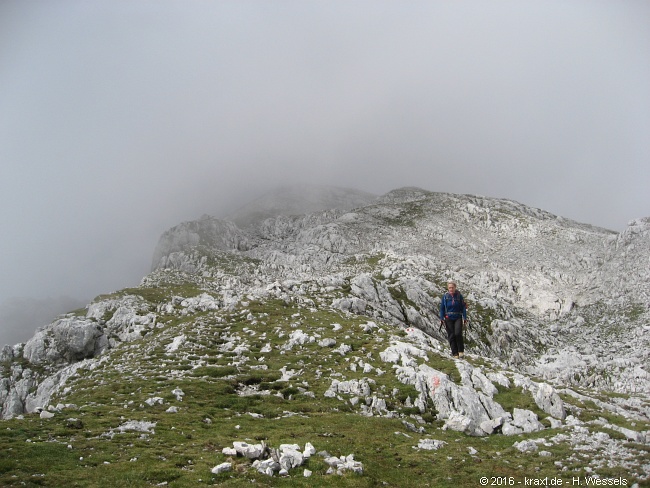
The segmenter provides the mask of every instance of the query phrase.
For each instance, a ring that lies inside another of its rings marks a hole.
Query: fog
[[[650,215],[650,2],[640,1],[355,1],[224,1],[1,1],[0,10],[0,344],[25,340],[51,319],[41,316],[22,321],[15,310],[39,308],[38,303],[60,303],[62,295],[86,302],[98,294],[137,284],[149,270],[157,239],[166,228],[204,214],[222,215],[279,183],[315,183],[350,187],[379,194],[401,186],[510,198],[572,219],[620,231],[630,219]]]

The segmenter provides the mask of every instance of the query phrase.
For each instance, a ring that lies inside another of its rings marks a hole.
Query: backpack
[[[462,310],[466,310],[467,306],[463,296],[458,290],[457,292],[460,298],[459,300],[461,305],[461,311],[460,313],[462,317]],[[442,299],[445,309],[445,316],[447,316],[448,315],[447,310],[447,299],[446,301],[447,296],[451,297],[451,295],[449,292],[445,292],[443,296],[443,301]],[[456,313],[458,312],[454,312],[452,313]]]

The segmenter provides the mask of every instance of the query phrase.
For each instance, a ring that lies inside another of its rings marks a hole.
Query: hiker
[[[467,324],[466,304],[462,295],[457,289],[457,285],[455,281],[451,280],[447,283],[447,291],[442,298],[440,308],[440,320],[445,326],[453,358],[462,358],[464,355],[463,326]]]

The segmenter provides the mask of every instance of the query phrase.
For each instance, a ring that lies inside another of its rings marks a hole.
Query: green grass
[[[314,311],[278,300],[251,301],[244,310],[209,312],[170,319],[168,326],[147,337],[113,349],[94,370],[81,369],[68,383],[72,391],[53,398],[50,403],[72,403],[79,406],[42,421],[36,414],[3,422],[0,431],[0,486],[65,486],[104,487],[109,479],[111,486],[145,487],[165,483],[171,487],[221,486],[398,487],[446,486],[476,487],[481,476],[561,476],[566,480],[585,474],[579,463],[565,463],[569,471],[560,472],[553,462],[569,458],[572,448],[565,443],[543,448],[553,453],[550,458],[519,454],[512,446],[515,441],[555,434],[542,432],[526,436],[473,438],[457,432],[442,430],[431,409],[421,416],[426,422],[420,423],[417,409],[406,406],[406,400],[417,398],[416,388],[400,383],[378,356],[389,344],[389,334],[364,333],[360,326],[369,319],[329,310]],[[263,441],[276,448],[283,443],[311,444],[336,456],[352,454],[364,465],[364,474],[326,475],[327,467],[320,456],[314,456],[302,468],[292,471],[288,478],[270,478],[255,471],[248,460],[234,459],[237,470],[216,476],[209,470],[227,459],[220,450],[242,440],[249,442]],[[370,396],[381,395],[397,417],[363,417],[343,393],[342,400],[323,396],[334,378],[341,380],[372,378]],[[530,395],[519,388],[501,389],[495,397],[509,412],[516,406],[539,412]],[[290,333],[298,329],[337,341],[335,348],[322,348],[314,341],[283,350]],[[453,360],[430,352],[426,364],[449,375],[457,384],[461,379]],[[127,420],[155,422],[155,433],[119,432],[115,430]],[[419,439],[433,438],[448,442],[439,452],[415,449]],[[239,344],[249,344],[251,352],[242,356],[223,348],[232,337]],[[185,334],[187,341],[176,353],[168,354],[164,348],[178,334]],[[383,376],[349,368],[361,360],[385,371]],[[303,373],[286,381],[281,381],[281,367]],[[404,420],[424,428],[424,434],[409,432],[403,424]],[[345,357],[333,351],[344,342],[353,349]],[[164,404],[149,406],[144,401],[155,396],[163,398]],[[260,393],[242,397],[238,392],[253,386]],[[185,394],[180,402],[171,391],[180,387]],[[244,318],[249,312],[259,322],[254,326]],[[303,468],[313,471],[312,478],[303,478]],[[627,477],[619,468],[607,473]],[[265,344],[271,344],[271,353],[260,352]],[[172,405],[178,408],[178,413],[165,412]],[[473,456],[468,452],[469,445],[479,452]],[[335,332],[333,323],[343,326]]]
[[[498,393],[493,397],[496,402],[502,405],[505,410],[512,413],[515,408],[525,409],[530,410],[537,414],[539,419],[549,416],[538,407],[530,393],[525,391],[520,387],[513,386],[508,388],[497,386]]]
[[[628,320],[633,321],[637,320],[647,312],[647,308],[643,305],[639,304],[634,304],[625,312]]]
[[[114,293],[99,295],[92,302],[97,302],[124,297],[129,295],[138,296],[152,304],[164,303],[170,301],[173,296],[181,296],[187,298],[197,296],[205,291],[194,283],[188,281],[182,284],[164,283],[155,286],[145,287],[145,286],[134,288],[126,288]]]
[[[370,418],[340,412],[316,413],[307,417],[269,418],[258,419],[213,407],[212,424],[202,422],[208,414],[204,406],[193,403],[174,416],[157,413],[142,416],[157,422],[155,433],[143,439],[136,433],[116,434],[112,439],[100,437],[110,428],[117,427],[116,422],[101,421],[110,413],[98,407],[75,415],[83,418],[85,436],[65,428],[63,418],[44,421],[32,416],[23,421],[8,421],[9,430],[0,431],[0,483],[4,486],[62,486],[105,486],[106,479],[111,479],[111,486],[146,486],[166,482],[168,486],[183,487],[222,484],[226,486],[245,486],[254,483],[263,486],[344,486],[359,487],[382,486],[408,487],[427,486],[476,486],[481,476],[511,476],[521,479],[526,475],[570,478],[581,474],[581,466],[574,466],[567,472],[559,472],[553,461],[566,459],[571,453],[569,447],[560,445],[545,448],[553,454],[550,458],[515,453],[512,445],[515,440],[536,436],[469,438],[455,432],[435,430],[431,436],[448,443],[440,451],[422,451],[413,448],[422,437],[409,432],[410,438],[395,432],[405,432],[399,419]],[[243,472],[212,475],[209,469],[227,459],[219,450],[238,440],[253,442],[264,441],[273,447],[283,443],[313,443],[318,451],[325,450],[334,455],[353,454],[364,466],[364,475],[329,476],[325,474],[327,467],[318,455],[304,465],[314,473],[308,480],[302,476],[302,467],[285,479],[267,477],[252,470],[247,460],[235,459]],[[608,473],[613,476],[630,476],[615,468]],[[479,451],[474,457],[468,453],[468,445]]]

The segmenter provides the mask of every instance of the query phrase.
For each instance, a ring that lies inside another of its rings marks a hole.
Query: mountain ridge
[[[357,273],[354,267],[338,266],[356,253],[416,256],[430,261],[413,271],[416,277],[436,269],[438,282],[452,277],[481,290],[483,304],[495,299],[523,308],[526,314],[532,313],[536,320],[555,321],[540,337],[576,330],[576,324],[586,319],[575,312],[579,309],[589,316],[602,298],[612,295],[610,307],[633,309],[632,315],[647,318],[650,299],[648,270],[635,264],[628,254],[640,253],[639,261],[648,260],[648,219],[637,219],[621,234],[587,224],[581,224],[511,200],[430,192],[414,187],[393,190],[357,211],[324,211],[301,218],[282,216],[268,219],[249,231],[249,246],[242,254],[288,270],[288,273],[269,271],[277,278],[309,279],[317,273]],[[397,323],[413,324],[435,329],[435,313],[422,314],[401,310],[394,299],[386,315]],[[586,337],[579,335],[571,340],[586,351],[600,342],[588,332]],[[648,341],[645,329],[637,324],[630,332],[638,335],[642,345]],[[642,375],[634,388],[646,388],[648,376]],[[625,349],[613,345],[615,356],[628,355]],[[373,296],[367,289],[359,291],[368,300]],[[595,359],[583,368],[600,367]],[[167,254],[174,259],[185,254],[172,252]],[[638,351],[644,362],[648,355]],[[174,264],[188,271],[184,264]]]
[[[346,210],[365,205],[373,201],[377,196],[373,194],[354,189],[320,185],[282,185],[260,196],[224,217],[224,220],[232,221],[240,227],[245,228],[256,224],[266,219],[283,215],[287,216],[307,214],[325,210],[336,209]]]
[[[558,476],[632,473],[637,483],[649,480],[650,472],[644,450],[650,441],[650,400],[648,362],[649,276],[643,265],[650,257],[650,219],[636,219],[622,234],[576,222],[510,200],[435,192],[409,187],[395,190],[360,206],[252,219],[242,228],[232,221],[207,216],[166,230],[154,253],[152,271],[137,287],[97,297],[88,307],[41,328],[29,342],[0,350],[0,405],[6,422],[28,422],[32,429],[48,429],[35,413],[43,409],[53,423],[74,404],[111,420],[111,430],[84,417],[99,438],[122,426],[113,413],[118,406],[135,422],[157,421],[163,433],[143,434],[166,443],[173,406],[187,429],[196,429],[197,415],[209,408],[208,420],[232,433],[230,440],[219,433],[217,445],[233,441],[232,415],[262,414],[264,429],[255,434],[281,443],[290,440],[273,430],[272,421],[284,423],[283,410],[307,417],[321,435],[320,417],[346,431],[346,422],[371,422],[379,433],[400,425],[408,431],[399,453],[411,452],[418,470],[437,476],[425,459],[450,467],[428,447],[471,461],[476,459],[444,445],[482,436],[490,453],[478,455],[494,469],[503,469],[497,451],[536,453],[540,445],[549,448],[536,465],[530,458],[522,469],[506,468],[518,476],[533,468]],[[446,279],[455,278],[467,298],[472,325],[467,332],[467,359],[452,360],[436,315]],[[383,468],[378,437],[354,444],[360,432],[348,432],[349,441],[339,440],[366,462],[362,480],[417,487],[419,478],[400,482]],[[476,486],[476,473],[467,467],[460,486]],[[328,487],[327,467],[314,460],[312,466]],[[231,467],[250,473],[252,468],[237,457]],[[566,451],[567,447],[590,453],[584,460]],[[611,444],[610,464],[597,450]],[[197,482],[174,471],[182,486]],[[206,442],[215,432],[202,430],[198,436]],[[222,392],[204,399],[201,388]],[[345,482],[357,487],[355,479],[344,475]],[[181,402],[175,389],[188,393]],[[134,388],[119,383],[124,376]],[[300,434],[302,441],[317,442]]]

